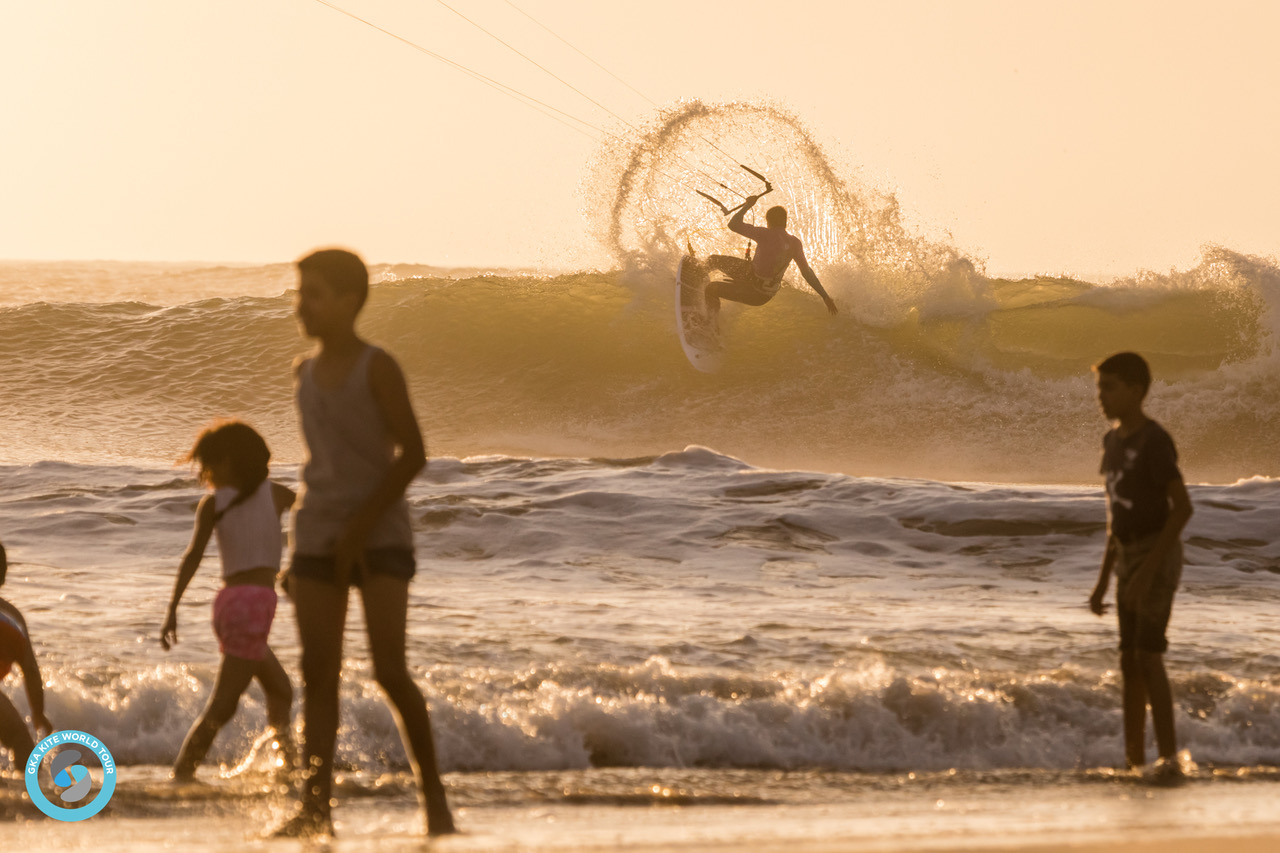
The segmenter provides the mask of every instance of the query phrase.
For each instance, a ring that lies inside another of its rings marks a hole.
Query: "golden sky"
[[[658,103],[767,98],[797,113],[834,156],[840,172],[895,192],[912,222],[986,261],[991,273],[1119,274],[1191,264],[1209,241],[1254,254],[1280,255],[1280,101],[1273,90],[1280,77],[1280,4],[1203,2],[788,2],[511,0]],[[313,0],[44,0],[4,4],[0,29],[0,152],[0,258],[252,261],[289,261],[314,245],[337,243],[358,248],[370,261],[567,267],[607,264],[586,232],[579,188],[598,144],[456,71]],[[606,128],[617,122],[480,32],[436,0],[333,0],[404,37]],[[450,4],[552,69],[630,122],[650,121],[655,108],[533,24],[506,0],[447,0]]]

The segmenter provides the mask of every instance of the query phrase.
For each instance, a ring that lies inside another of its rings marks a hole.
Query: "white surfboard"
[[[680,343],[689,362],[699,371],[713,373],[720,369],[723,359],[723,350],[717,320],[707,317],[705,304],[704,291],[707,281],[707,273],[692,256],[686,255],[681,260],[677,268],[675,288],[675,312]]]

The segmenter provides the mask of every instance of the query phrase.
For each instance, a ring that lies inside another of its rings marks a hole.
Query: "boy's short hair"
[[[1151,374],[1149,366],[1145,359],[1137,353],[1131,352],[1122,352],[1113,355],[1094,366],[1093,370],[1098,373],[1106,373],[1117,377],[1129,385],[1141,387],[1144,395],[1149,389],[1151,382]]]
[[[318,274],[332,289],[341,294],[355,294],[358,298],[358,308],[363,307],[368,295],[369,279],[368,270],[361,258],[354,253],[343,249],[326,249],[316,251],[300,259],[296,265],[300,272]]]
[[[787,221],[787,212],[785,208],[781,206],[775,206],[768,209],[765,216],[767,224],[772,227],[780,227],[785,228]]]

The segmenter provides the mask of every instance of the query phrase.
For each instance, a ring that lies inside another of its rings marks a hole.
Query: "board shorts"
[[[752,262],[744,258],[722,255],[711,255],[708,261],[708,267],[724,273],[729,276],[729,283],[752,292],[760,301],[751,304],[763,304],[775,296],[781,287],[781,276],[774,280],[763,279],[756,271]]]
[[[370,548],[364,552],[364,561],[370,573],[409,581],[416,575],[416,561],[412,548]],[[330,555],[321,556],[295,553],[291,558],[289,573],[296,577],[335,583],[336,566],[334,557]],[[363,585],[365,571],[358,563],[352,567],[349,584],[359,587]]]
[[[219,643],[220,652],[224,655],[255,661],[263,660],[268,650],[268,638],[276,610],[278,598],[273,587],[246,584],[225,587],[218,592],[213,605],[212,624]]]
[[[1168,648],[1166,632],[1176,591],[1181,578],[1183,557],[1181,542],[1175,543],[1158,569],[1146,595],[1137,608],[1131,609],[1120,603],[1131,579],[1155,544],[1158,536],[1152,536],[1126,544],[1117,541],[1116,567],[1117,581],[1117,607],[1120,635],[1120,646],[1121,651],[1135,650],[1163,654]]]

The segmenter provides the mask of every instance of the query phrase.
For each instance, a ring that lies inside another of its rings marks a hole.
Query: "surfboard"
[[[707,316],[703,291],[708,281],[707,272],[692,255],[686,255],[681,260],[676,271],[675,293],[676,326],[683,351],[693,367],[701,372],[714,373],[720,369],[723,359],[723,348],[717,321]]]

